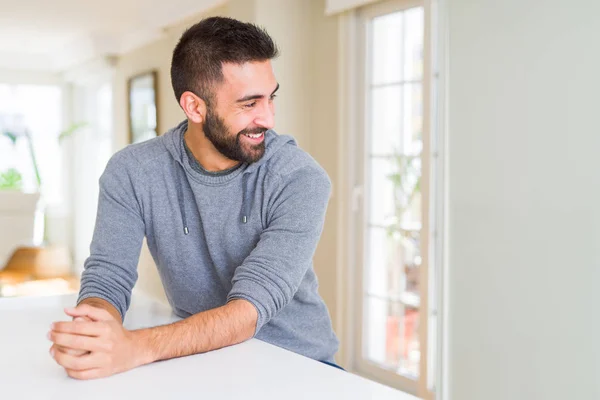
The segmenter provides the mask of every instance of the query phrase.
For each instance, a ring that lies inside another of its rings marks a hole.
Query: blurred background
[[[315,269],[342,346],[336,361],[350,371],[426,399],[600,399],[599,293],[600,285],[600,128],[597,96],[600,91],[600,3],[595,1],[487,0],[105,0],[101,2],[23,0],[19,2],[0,0],[0,297],[52,295],[75,292],[94,230],[99,177],[111,155],[125,146],[158,136],[185,119],[171,89],[169,70],[172,50],[185,29],[206,16],[227,16],[264,26],[280,47],[281,55],[273,64],[281,87],[277,101],[276,132],[292,135],[327,171],[334,185],[324,230],[315,258]],[[135,291],[166,301],[152,258],[144,244]]]

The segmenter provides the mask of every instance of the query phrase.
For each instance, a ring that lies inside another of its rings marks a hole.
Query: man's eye
[[[256,102],[251,102],[253,103],[246,104],[245,103],[244,108],[248,108],[249,109],[253,108],[256,104]]]

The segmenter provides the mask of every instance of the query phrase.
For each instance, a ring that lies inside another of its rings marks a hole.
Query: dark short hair
[[[266,61],[277,57],[278,53],[277,46],[265,30],[255,25],[224,17],[212,17],[203,20],[188,28],[181,37],[173,52],[171,67],[171,78],[173,89],[178,102],[185,91],[190,91],[200,97],[210,106],[213,99],[213,85],[223,82],[222,63],[229,63],[241,64],[254,61]]]

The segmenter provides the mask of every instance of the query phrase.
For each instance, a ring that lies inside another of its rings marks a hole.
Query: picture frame
[[[139,143],[154,138],[158,136],[158,128],[157,81],[158,75],[156,69],[133,76],[128,79],[127,89],[128,93],[128,110],[129,132],[129,144]]]

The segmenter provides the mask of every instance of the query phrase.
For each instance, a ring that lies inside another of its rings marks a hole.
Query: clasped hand
[[[136,343],[135,332],[126,329],[105,310],[84,304],[74,308],[66,308],[65,313],[74,318],[73,321],[54,322],[48,334],[48,338],[53,344],[50,349],[50,354],[57,363],[64,368],[70,377],[78,379],[91,379],[105,377],[132,369],[144,363],[140,349]]]

